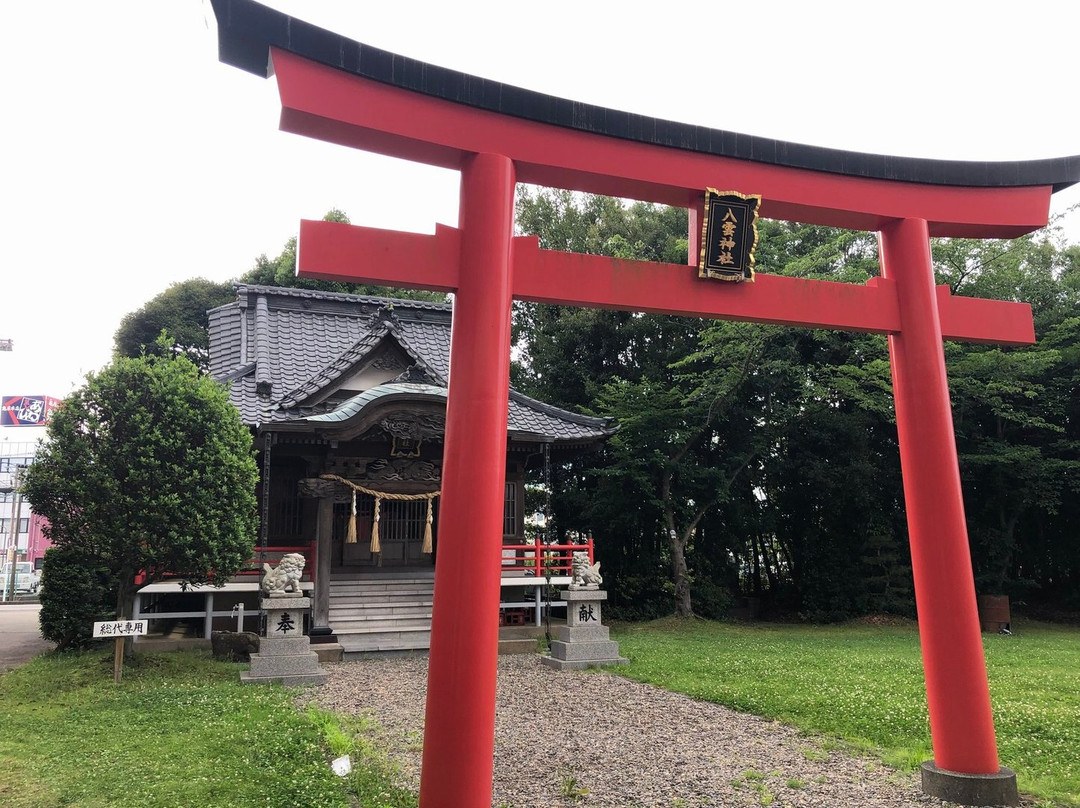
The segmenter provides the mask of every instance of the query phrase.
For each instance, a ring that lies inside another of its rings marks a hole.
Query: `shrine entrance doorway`
[[[370,537],[375,509],[375,498],[360,493],[357,497],[356,542],[347,542],[351,505],[347,503],[335,505],[333,538],[334,554],[340,558],[334,566],[341,571],[365,570],[382,567],[398,568],[411,567],[430,569],[434,563],[434,549],[437,545],[438,504],[434,502],[433,551],[430,555],[423,552],[424,531],[427,523],[427,501],[383,501],[380,505],[379,529],[381,553],[371,553]]]

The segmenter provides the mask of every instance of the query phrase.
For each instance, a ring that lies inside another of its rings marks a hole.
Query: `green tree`
[[[1080,559],[1074,548],[1075,501],[1080,490],[1080,431],[1077,424],[1080,378],[1077,308],[1080,303],[1080,247],[1067,245],[1053,226],[1044,231],[1010,241],[934,240],[934,257],[939,281],[948,283],[955,293],[1032,303],[1037,342],[1031,346],[1013,347],[949,344],[946,349],[962,480],[977,586],[985,593],[1003,593],[1063,604],[1069,588],[1064,584],[1080,579]]]
[[[702,327],[699,350],[663,368],[651,368],[637,381],[616,380],[608,383],[597,401],[601,411],[618,419],[621,430],[611,440],[611,462],[598,474],[624,476],[637,482],[653,503],[666,544],[676,616],[688,617],[694,614],[691,596],[693,573],[688,552],[695,541],[702,545],[702,520],[731,497],[734,486],[764,449],[762,438],[768,433],[747,419],[747,399],[752,396],[752,377],[761,370],[774,328],[747,324],[726,323]]]
[[[885,465],[895,484],[876,489],[873,473],[865,481],[865,498],[851,503],[840,520],[835,506],[818,509],[819,526],[812,532],[813,510],[804,510],[814,490],[841,489],[846,476],[872,470],[881,452],[896,451],[885,341],[879,337],[640,314],[522,305],[517,310],[516,384],[543,399],[616,417],[622,428],[601,453],[573,461],[560,471],[555,510],[558,527],[592,531],[612,576],[612,604],[666,598],[678,614],[693,614],[695,591],[706,602],[723,602],[718,590],[740,590],[756,595],[788,593],[799,611],[828,617],[867,599],[860,595],[860,560],[870,558],[881,594],[893,598],[903,536],[895,531],[898,482],[897,461]],[[686,211],[557,191],[522,191],[518,199],[518,229],[538,235],[542,247],[686,263]],[[876,243],[871,235],[764,220],[758,254],[760,271],[860,283],[877,273]],[[800,465],[802,446],[815,427],[838,443],[819,466]],[[859,544],[872,534],[880,544],[870,555],[861,552]],[[823,573],[842,567],[850,574]],[[880,512],[880,524],[868,524]]]
[[[202,278],[195,278],[186,281],[174,283],[139,309],[124,316],[114,338],[114,354],[121,357],[137,357],[144,353],[160,353],[163,348],[157,341],[164,331],[169,337],[168,350],[179,350],[203,370],[207,370],[209,361],[208,310],[233,301],[234,295],[231,283],[218,283]]]
[[[167,344],[168,350],[182,352],[205,372],[209,366],[208,310],[235,301],[234,281],[214,282],[200,277],[173,284],[135,311],[125,315],[114,337],[114,355],[122,357],[137,357],[144,353],[151,354],[160,353]],[[254,267],[237,280],[243,283],[383,297],[394,297],[442,302],[448,298],[442,293],[300,278],[296,274],[297,237],[291,237],[276,257],[268,258],[264,253],[256,259]],[[349,224],[348,217],[339,210],[330,210],[322,220]],[[158,340],[164,331],[169,341],[159,344]]]
[[[908,611],[902,600],[907,551],[901,516],[899,464],[886,343],[884,337],[839,331],[780,328],[759,376],[772,381],[751,402],[751,413],[758,411],[753,429],[766,432],[762,442],[768,447],[750,477],[752,506],[743,506],[754,518],[745,524],[743,542],[734,536],[729,540],[742,571],[742,590],[764,599],[779,610],[819,621],[841,619],[867,609]],[[762,222],[758,258],[760,272],[861,284],[878,273],[877,244],[872,234],[769,220]]]
[[[93,646],[93,622],[112,620],[116,613],[116,582],[109,570],[93,552],[81,546],[59,545],[48,549],[45,556],[40,594],[41,609],[39,615],[40,630],[43,637],[56,643],[58,651]]]
[[[143,572],[151,582],[168,573],[192,584],[223,584],[252,555],[256,530],[255,492],[257,479],[250,432],[244,427],[224,388],[205,376],[184,355],[120,357],[96,374],[88,374],[86,384],[66,399],[50,421],[48,438],[24,476],[24,494],[35,510],[50,522],[45,532],[57,548],[76,548],[99,562],[116,586],[116,618],[130,618],[137,572]]]

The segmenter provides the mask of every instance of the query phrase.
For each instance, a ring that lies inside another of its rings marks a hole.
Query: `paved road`
[[[54,645],[41,639],[38,626],[38,617],[41,606],[36,604],[24,604],[0,605],[0,673],[22,664],[45,651],[52,649]]]

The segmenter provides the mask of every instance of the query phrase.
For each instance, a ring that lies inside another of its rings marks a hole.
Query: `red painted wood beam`
[[[992,300],[951,295],[948,285],[936,286],[936,298],[940,321],[940,328],[944,339],[987,344],[1012,345],[1017,346],[1035,344],[1035,336],[1032,311],[1030,303]]]
[[[728,283],[698,278],[696,267],[539,249],[536,237],[514,238],[515,298],[535,302],[688,316],[883,333],[900,330],[900,319],[893,292],[887,284],[868,286],[788,277],[758,273],[753,283]]]
[[[297,259],[297,274],[301,276],[350,283],[365,283],[415,289],[426,289],[445,292],[455,291],[459,284],[458,259],[460,248],[460,230],[439,224],[435,236],[322,221],[301,220]]]
[[[513,297],[526,301],[810,327],[893,334],[901,330],[894,283],[878,277],[864,286],[757,273],[755,283],[731,284],[699,279],[696,270],[685,265],[627,260],[539,249],[536,237],[513,238]],[[440,225],[434,236],[369,228],[330,222],[303,220],[301,224],[297,267],[302,276],[349,282],[452,291],[458,288],[459,230]],[[1034,336],[1030,304],[951,296],[947,287],[937,288],[937,304],[944,339],[1011,345],[1033,344]]]
[[[458,169],[469,153],[499,153],[513,159],[519,181],[688,207],[707,186],[762,194],[762,216],[874,232],[894,219],[919,218],[928,221],[931,235],[1006,238],[1022,235],[1047,224],[1051,186],[976,188],[887,181],[753,162],[593,134],[509,116],[410,92],[331,68],[274,47],[271,52],[282,104],[281,129],[302,135],[409,160]]]

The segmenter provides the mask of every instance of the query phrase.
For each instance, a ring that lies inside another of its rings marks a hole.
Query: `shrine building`
[[[210,375],[229,386],[231,400],[255,435],[262,475],[260,490],[261,531],[254,561],[275,561],[288,551],[306,555],[313,602],[310,631],[313,642],[340,643],[345,656],[373,651],[426,649],[429,643],[435,558],[439,550],[438,522],[451,330],[451,305],[240,284],[236,301],[210,311]],[[617,429],[612,420],[578,415],[509,390],[503,533],[503,623],[539,622],[540,577],[545,576],[537,539],[525,539],[525,472],[599,446]],[[569,548],[558,547],[554,582],[568,582]]]

